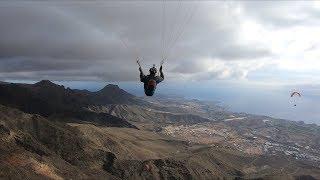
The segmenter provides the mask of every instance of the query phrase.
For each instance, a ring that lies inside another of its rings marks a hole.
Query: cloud
[[[197,81],[206,80],[218,79],[223,80],[231,79],[232,80],[242,80],[246,79],[246,78],[249,73],[257,70],[268,64],[270,64],[269,59],[250,60],[244,61],[228,61],[217,59],[203,59],[194,62],[186,63],[185,65],[179,66],[173,69],[173,73],[174,73],[178,76],[185,74],[185,79]]]
[[[319,16],[319,12],[313,1],[280,1],[276,2],[268,1],[249,1],[243,2],[241,4],[243,8],[243,12],[252,19],[254,19],[266,25],[271,26],[274,28],[279,28],[297,26],[303,26],[307,24],[312,24],[317,16]]]
[[[246,79],[247,75],[266,65],[271,64],[265,59],[272,58],[283,59],[282,55],[289,42],[300,45],[303,38],[293,42],[290,32],[291,25],[303,25],[306,18],[317,15],[316,11],[306,12],[311,9],[308,4],[289,5],[284,3],[277,3],[237,2],[227,3],[222,1],[214,2],[167,2],[164,6],[163,2],[90,2],[84,3],[71,1],[50,3],[32,2],[19,4],[11,3],[0,4],[0,72],[0,78],[5,79],[25,79],[36,80],[40,79],[67,80],[118,81],[135,81],[138,77],[137,67],[134,60],[139,56],[146,71],[148,67],[159,63],[164,50],[170,55],[164,66],[167,78],[204,80],[211,79]],[[306,47],[314,47],[313,51],[317,50],[316,46],[310,46],[312,37],[309,41],[304,43]],[[162,23],[162,10],[165,10],[165,27]],[[276,26],[279,30],[273,31]],[[306,29],[305,33],[311,32]]]

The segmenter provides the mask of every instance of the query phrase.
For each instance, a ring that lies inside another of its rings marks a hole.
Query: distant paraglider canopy
[[[290,96],[292,97],[296,96],[301,97],[301,93],[299,92],[293,91],[295,92],[292,92]]]
[[[300,92],[294,91],[290,94],[291,99],[292,98],[293,98],[292,101],[294,104],[293,106],[297,106],[297,100],[298,102],[297,98],[301,98],[302,97]]]

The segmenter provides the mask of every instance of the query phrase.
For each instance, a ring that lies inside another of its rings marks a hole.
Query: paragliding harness
[[[154,94],[156,87],[157,84],[155,80],[154,79],[150,79],[147,84],[147,87],[145,89],[145,94],[148,96],[152,96]]]

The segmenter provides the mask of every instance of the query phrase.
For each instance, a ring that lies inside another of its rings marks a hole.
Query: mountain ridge
[[[74,90],[54,83],[48,80],[43,80],[33,84],[18,84],[12,83],[4,84],[0,84],[0,104],[10,107],[15,108],[27,113],[38,114],[48,118],[53,117],[56,121],[58,117],[64,117],[65,120],[74,121],[71,119],[76,119],[80,121],[85,121],[97,123],[101,125],[114,126],[120,126],[136,128],[125,120],[111,115],[105,114],[104,116],[101,114],[91,112],[87,112],[86,107],[92,104],[97,104],[95,100],[98,96],[93,92],[78,90]],[[100,100],[98,104],[108,104],[115,101],[110,100],[109,95],[103,92],[103,96]],[[128,102],[134,101],[133,96],[119,94],[120,100]],[[104,91],[110,87],[111,86],[105,86]],[[123,91],[117,89],[115,93]],[[113,88],[107,92],[111,92],[115,89]],[[110,95],[111,97],[116,95]]]

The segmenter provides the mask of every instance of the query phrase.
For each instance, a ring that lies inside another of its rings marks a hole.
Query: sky
[[[233,110],[250,112],[310,122],[320,122],[320,115],[316,108],[320,99],[320,43],[320,1],[235,1],[231,0],[211,1],[163,1],[78,1],[72,0],[48,2],[29,0],[25,1],[0,1],[0,81],[34,81],[46,79],[85,89],[95,89],[105,82],[119,84],[131,92],[136,92],[141,86],[138,81],[136,59],[139,58],[146,73],[152,64],[158,65],[164,59],[165,82],[158,88],[159,93],[173,93],[196,98],[217,100],[227,103]],[[288,94],[294,90],[302,91],[304,99],[300,109],[288,109]]]

